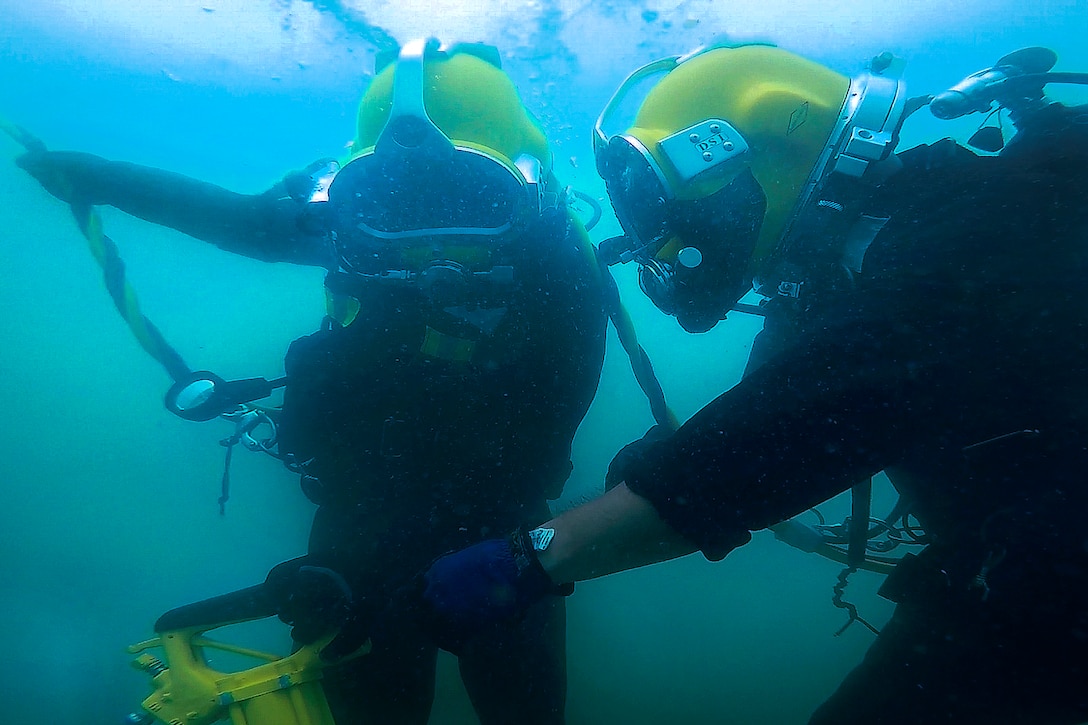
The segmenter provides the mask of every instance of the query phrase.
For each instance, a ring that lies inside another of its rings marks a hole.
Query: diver
[[[1088,544],[1086,534],[1088,442],[1088,312],[1082,288],[1088,269],[1088,107],[1053,103],[1042,91],[1051,80],[1084,83],[1085,74],[1047,74],[1056,57],[1044,48],[1018,51],[945,93],[908,99],[898,59],[883,54],[854,79],[774,46],[720,45],[651,64],[631,75],[602,113],[594,134],[598,168],[626,235],[600,244],[605,257],[638,263],[641,287],[655,305],[693,333],[713,327],[755,286],[767,318],[745,378],[672,432],[659,430],[625,449],[613,462],[614,486],[601,497],[531,530],[522,529],[441,558],[424,573],[422,601],[441,644],[456,652],[470,633],[571,589],[570,583],[698,552],[714,562],[751,540],[751,531],[771,527],[886,469],[927,533],[928,547],[901,560],[880,589],[897,607],[864,659],[810,720],[819,725],[937,722],[1078,723],[1088,720]],[[939,118],[999,107],[1017,128],[1010,142],[982,134],[991,153],[978,154],[950,139],[897,150],[903,119],[930,102]],[[627,132],[610,135],[603,128],[632,88],[657,75]]]
[[[300,473],[305,493],[317,506],[307,554],[269,571],[265,589],[300,644],[338,628],[340,633],[323,651],[325,690],[337,722],[426,723],[434,697],[437,648],[409,612],[396,610],[411,576],[439,556],[520,526],[532,528],[551,517],[547,501],[558,497],[570,473],[572,439],[594,395],[603,363],[606,319],[601,274],[586,233],[553,174],[548,143],[489,45],[444,46],[420,39],[383,59],[359,106],[357,135],[347,164],[325,159],[287,177],[264,195],[243,195],[171,173],[76,153],[30,152],[17,161],[50,191],[70,203],[106,204],[253,258],[325,267],[329,314],[321,330],[292,343],[285,359],[286,387],[278,421],[279,450]],[[459,653],[460,675],[482,723],[562,723],[565,700],[565,609],[560,599],[533,604],[525,618],[483,631]],[[370,637],[370,654],[338,662]]]

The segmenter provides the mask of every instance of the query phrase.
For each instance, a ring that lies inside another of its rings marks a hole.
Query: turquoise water
[[[860,3],[780,3],[645,2],[440,2],[424,13],[411,3],[367,3],[365,12],[345,3],[255,2],[157,3],[150,12],[129,3],[54,2],[0,2],[0,114],[32,130],[49,145],[167,168],[250,194],[267,188],[286,171],[340,151],[352,135],[355,106],[373,65],[373,39],[422,35],[497,43],[508,69],[555,144],[556,169],[565,182],[600,197],[588,143],[591,121],[625,74],[655,57],[684,52],[720,33],[774,41],[849,74],[884,49],[908,58],[908,81],[915,93],[938,91],[1019,46],[1046,45],[1059,52],[1059,70],[1088,70],[1088,7],[1082,1],[1050,2],[912,2],[895,11]],[[294,478],[270,458],[235,455],[233,497],[223,518],[217,508],[226,423],[183,423],[162,410],[168,377],[136,344],[114,309],[68,210],[10,163],[20,147],[0,135],[0,574],[0,705],[2,722],[113,724],[147,694],[145,677],[130,670],[123,646],[148,637],[155,617],[171,607],[253,583],[273,564],[302,552],[312,509]],[[859,626],[833,638],[845,615],[829,603],[838,566],[787,548],[765,533],[718,565],[694,557],[581,585],[569,602],[569,723],[800,723],[859,659],[873,637]],[[252,262],[106,209],[104,227],[118,243],[145,312],[194,368],[209,368],[227,377],[279,376],[287,344],[317,327],[323,312],[320,271]],[[739,314],[705,335],[690,336],[646,302],[626,269],[619,272],[622,293],[673,406],[684,418],[737,380],[759,320]],[[598,397],[575,442],[575,470],[560,508],[596,494],[611,455],[653,423],[613,337]],[[444,659],[433,723],[474,723],[451,660]],[[920,113],[904,130],[905,144],[974,131],[979,118],[941,124]],[[848,595],[875,624],[888,617],[889,605],[874,596],[879,577],[857,574]],[[269,646],[284,646],[287,633],[269,630],[259,636]],[[618,231],[607,209],[595,240]],[[832,518],[843,515],[845,502],[827,505]]]

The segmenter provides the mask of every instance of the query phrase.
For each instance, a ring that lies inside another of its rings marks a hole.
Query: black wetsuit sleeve
[[[215,185],[172,172],[129,163],[97,159],[95,163],[87,165],[82,173],[89,175],[79,186],[87,191],[89,203],[113,206],[127,213],[150,222],[169,227],[232,252],[264,261],[278,261],[317,266],[329,266],[333,257],[322,236],[306,229],[307,204],[273,193],[250,195],[236,193]]]
[[[904,334],[889,323],[887,329],[870,325],[797,345],[787,354],[770,361],[694,415],[672,437],[654,445],[642,462],[627,473],[626,483],[633,492],[649,500],[666,522],[715,560],[750,540],[749,531],[762,529],[816,505],[891,464],[933,412],[933,399],[943,385],[934,385],[934,380],[949,381],[941,356],[927,352],[917,355],[919,336]],[[892,339],[896,348],[873,342]]]

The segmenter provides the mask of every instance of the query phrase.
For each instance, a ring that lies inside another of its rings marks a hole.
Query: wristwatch
[[[526,576],[546,584],[546,588],[552,594],[560,596],[569,596],[574,590],[574,583],[554,584],[540,563],[537,554],[546,550],[553,540],[555,533],[555,529],[539,527],[530,531],[519,529],[510,537],[511,551],[519,578]]]
[[[554,536],[554,529],[538,528],[528,531],[523,528],[518,528],[511,536],[509,540],[515,564],[519,575],[531,569],[538,570],[540,574],[545,574],[537,557],[538,552],[545,551]]]
[[[555,535],[555,530],[551,528],[544,528],[540,527],[532,530],[528,533],[532,546],[533,552],[542,552],[547,549]]]

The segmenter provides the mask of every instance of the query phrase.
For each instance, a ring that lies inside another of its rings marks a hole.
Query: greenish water
[[[272,459],[240,452],[235,456],[233,496],[223,517],[217,508],[226,424],[180,422],[160,405],[169,379],[135,342],[111,305],[97,269],[67,211],[10,163],[20,148],[0,135],[0,643],[0,722],[114,724],[148,692],[144,676],[129,669],[125,645],[147,638],[155,618],[168,608],[257,582],[273,564],[303,552],[312,509],[291,475]],[[337,154],[353,133],[352,119],[371,56],[356,27],[335,17],[317,18],[311,3],[252,3],[252,25],[284,34],[271,58],[230,47],[211,52],[189,35],[119,27],[109,3],[78,16],[63,3],[14,4],[0,0],[0,113],[38,133],[53,148],[69,148],[169,168],[252,194],[320,155]],[[801,722],[859,659],[873,637],[858,625],[833,638],[846,616],[829,603],[838,565],[790,549],[761,532],[752,544],[714,565],[693,557],[580,585],[569,603],[569,723],[719,723],[792,725]],[[556,144],[557,169],[564,180],[599,196],[587,140],[592,119],[626,72],[658,56],[686,51],[721,30],[769,38],[849,73],[886,47],[910,59],[908,79],[919,93],[945,87],[1017,47],[1042,43],[1058,50],[1062,70],[1088,70],[1083,35],[1088,9],[1074,2],[961,4],[944,18],[934,3],[912,20],[899,10],[897,29],[859,5],[737,6],[748,26],[705,3],[600,3],[598,8],[554,2],[461,7],[509,56],[507,66]],[[323,313],[320,271],[256,263],[104,209],[105,228],[120,247],[144,310],[193,368],[211,368],[225,377],[278,376],[289,341],[316,328]],[[619,271],[622,294],[673,406],[685,418],[738,379],[759,320],[738,314],[707,335],[689,336],[648,304],[627,269]],[[653,423],[613,336],[598,397],[575,442],[575,470],[560,508],[598,494],[610,456]],[[474,723],[451,658],[442,658],[434,724]],[[861,572],[847,593],[878,626],[891,608],[874,594],[880,578]],[[434,17],[398,17],[382,3],[368,16],[402,40],[431,29]],[[974,131],[976,118],[959,125],[920,119],[904,133],[909,142]],[[197,33],[217,15],[179,3],[165,3]],[[268,646],[286,647],[286,632],[270,629],[258,636]],[[607,209],[596,240],[617,232]],[[845,514],[845,501],[825,507],[833,519]],[[469,22],[451,14],[451,27]]]

